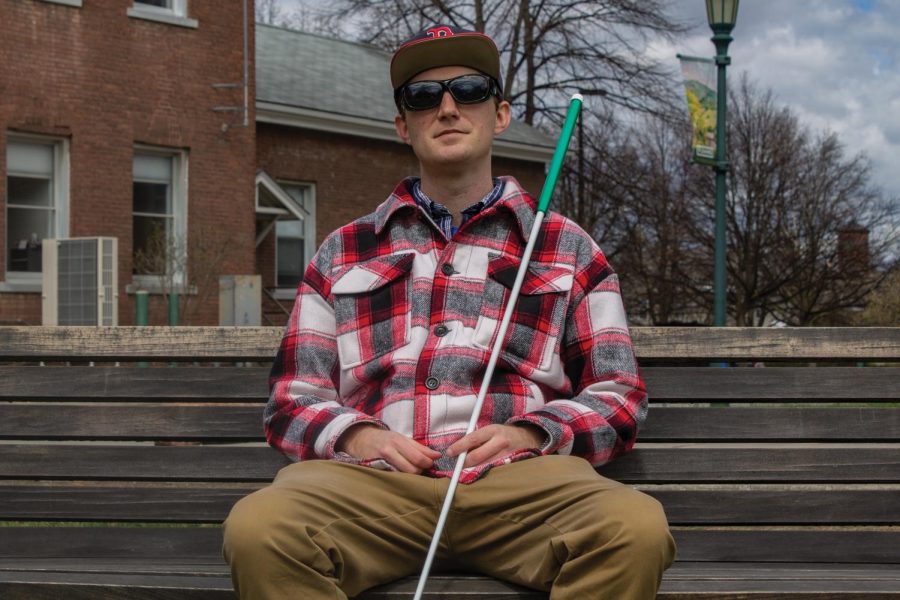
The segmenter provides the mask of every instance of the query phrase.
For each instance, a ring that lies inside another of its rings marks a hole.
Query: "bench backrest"
[[[277,328],[0,328],[0,556],[24,560],[71,556],[73,560],[146,556],[209,560],[220,552],[219,524],[237,499],[269,482],[286,460],[263,443],[261,422],[268,370],[283,332]],[[842,329],[636,328],[632,333],[651,397],[651,413],[635,451],[602,469],[603,473],[646,491],[663,501],[679,544],[679,561],[900,563],[900,328]],[[709,365],[719,361],[732,364],[730,368]]]

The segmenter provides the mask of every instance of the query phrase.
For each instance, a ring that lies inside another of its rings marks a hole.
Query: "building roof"
[[[389,75],[390,54],[374,46],[350,42],[297,31],[256,24],[256,97],[257,121],[268,122],[393,141],[398,141],[393,124],[396,109],[393,100]],[[513,121],[510,128],[495,140],[494,155],[545,162],[552,157],[555,141],[540,130],[521,122]]]

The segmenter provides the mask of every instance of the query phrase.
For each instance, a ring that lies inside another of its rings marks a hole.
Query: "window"
[[[198,24],[197,20],[189,18],[187,12],[187,0],[133,0],[133,5],[126,11],[129,17],[152,20],[174,25],[196,28]]]
[[[282,188],[308,216],[302,220],[288,217],[280,219],[276,222],[276,287],[295,290],[302,280],[304,271],[315,251],[315,212],[312,185],[294,184],[281,184]]]
[[[68,143],[64,140],[56,140],[34,136],[21,136],[10,133],[6,150],[6,259],[6,289],[15,284],[29,288],[15,291],[40,291],[43,239],[68,236]]]
[[[258,248],[266,239],[271,243],[274,231],[274,261],[267,255],[260,267],[264,269],[272,268],[276,287],[275,296],[280,299],[293,299],[305,270],[316,249],[316,213],[315,188],[313,184],[293,182],[276,182],[264,170],[257,173],[256,229],[257,233],[256,244]]]
[[[186,265],[186,206],[187,174],[186,155],[157,149],[140,148],[135,151],[133,166],[133,272],[136,282],[150,288],[168,288],[163,291],[173,291],[172,286],[184,285]]]

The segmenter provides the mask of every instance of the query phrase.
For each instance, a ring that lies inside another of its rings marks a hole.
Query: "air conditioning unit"
[[[118,325],[118,291],[117,238],[107,237],[91,238],[44,239],[42,253],[43,281],[42,299],[43,325],[60,325],[113,326]]]

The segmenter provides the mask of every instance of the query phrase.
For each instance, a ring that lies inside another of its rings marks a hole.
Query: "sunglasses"
[[[435,80],[420,81],[407,84],[398,89],[395,98],[398,104],[411,111],[421,111],[431,109],[440,105],[445,91],[449,92],[456,103],[461,104],[475,104],[483,102],[494,95],[499,94],[499,88],[492,78],[479,74],[468,74],[441,81]]]

